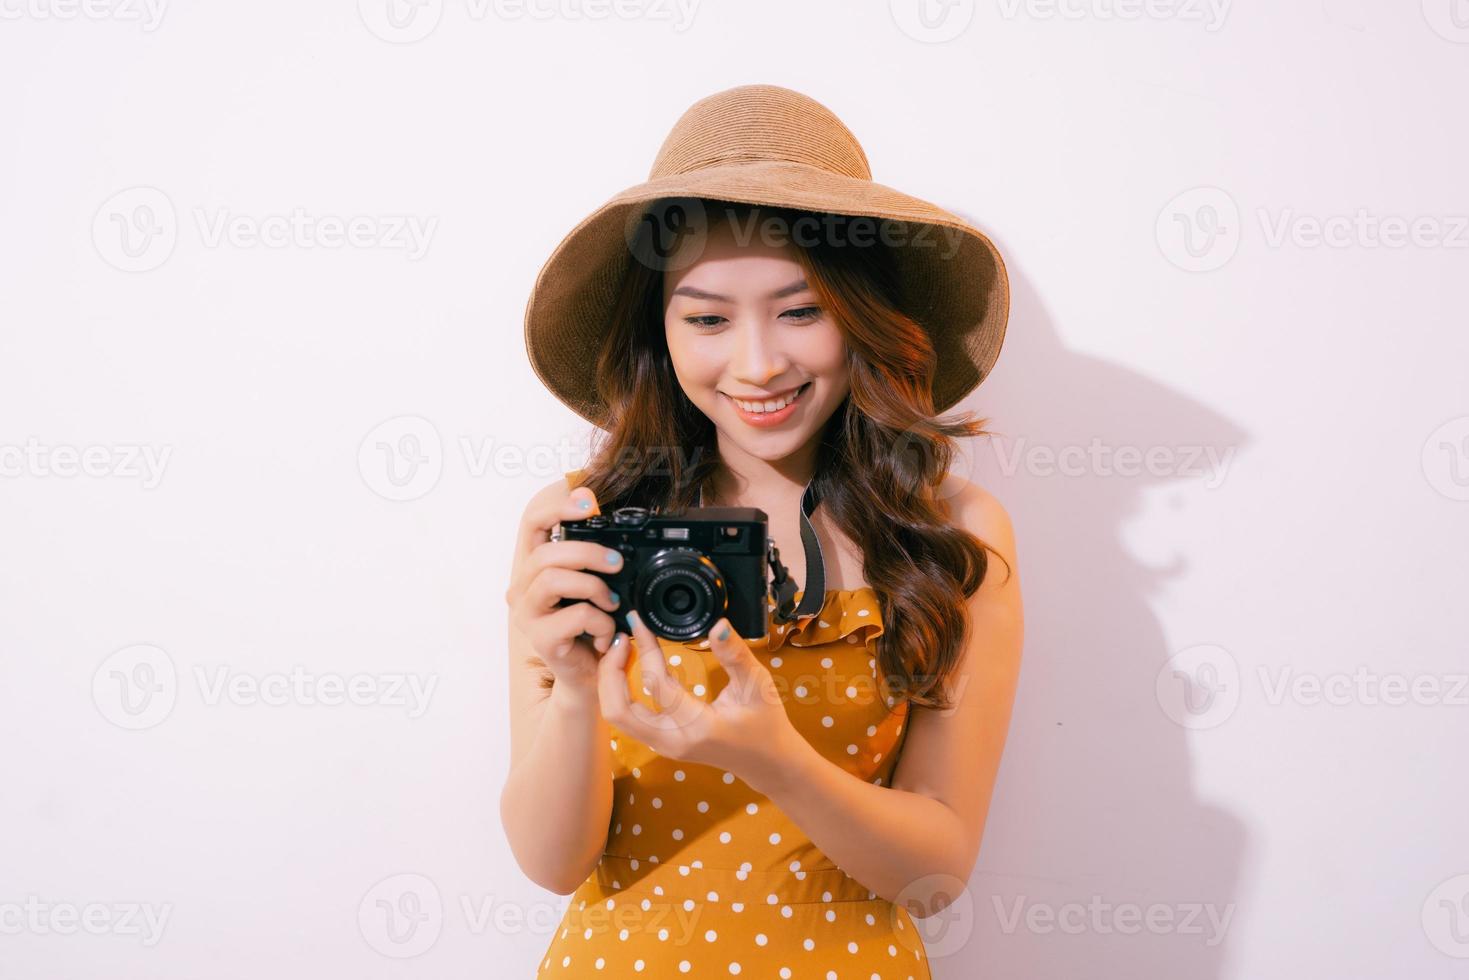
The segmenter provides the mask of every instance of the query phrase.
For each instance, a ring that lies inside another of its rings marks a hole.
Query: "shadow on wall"
[[[1006,344],[992,377],[956,410],[973,410],[998,435],[971,441],[956,468],[1000,498],[1014,520],[1026,609],[1026,642],[1015,709],[981,853],[967,896],[931,918],[920,921],[936,978],[1086,977],[1137,980],[1211,980],[1225,975],[1224,960],[1242,925],[1235,904],[1246,842],[1244,826],[1234,815],[1197,797],[1191,770],[1190,747],[1189,712],[1205,709],[1211,692],[1178,677],[1167,664],[1173,654],[1149,600],[1188,566],[1181,555],[1164,568],[1144,565],[1124,547],[1124,524],[1155,496],[1174,508],[1226,475],[1246,435],[1226,419],[1129,369],[1065,349],[1039,296],[1012,262],[1012,310]],[[1131,462],[1138,476],[1117,475],[1129,461],[1095,448],[1155,450],[1155,466]],[[1064,469],[1058,453],[1072,446]]]

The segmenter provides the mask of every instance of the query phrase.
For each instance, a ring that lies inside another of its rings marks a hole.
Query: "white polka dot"
[[[834,910],[827,910],[825,913],[825,917],[828,922],[835,922],[836,914]]]
[[[706,899],[711,902],[717,902],[719,899],[718,893],[714,891],[709,891],[706,896]]]
[[[768,895],[767,902],[768,904],[773,905],[778,904],[779,900],[777,895],[773,893]]]
[[[637,972],[642,972],[645,967],[645,962],[641,959],[637,959],[634,963],[634,970]]]
[[[823,657],[820,662],[821,666],[824,668],[831,668],[833,664],[832,658],[828,657]]]
[[[667,663],[672,666],[678,666],[681,662],[681,654],[673,654],[668,657]]]
[[[822,629],[830,628],[830,624],[823,620],[818,620],[818,624]],[[823,666],[829,666],[829,663],[824,663]]]
[[[797,697],[805,697],[807,693],[807,688],[803,685],[799,685],[793,690]]]
[[[848,952],[853,954],[857,953],[858,949],[858,944],[854,941],[850,941],[847,946]]]
[[[563,958],[562,965],[563,967],[568,966],[572,958],[568,955]]]
[[[849,685],[845,690],[845,694],[850,699],[856,699],[858,692],[855,686]]]
[[[868,925],[875,925],[875,920],[874,916],[870,913],[865,915],[865,920]],[[901,926],[901,921],[899,921],[899,925]]]
[[[687,973],[691,971],[691,963],[687,960],[682,960],[679,964],[679,968],[680,972]]]
[[[676,781],[682,781],[686,778],[686,774],[683,770],[679,769],[674,771],[674,777]]]
[[[651,906],[651,901],[645,897],[640,904],[642,909],[645,911],[649,910]]]
[[[794,913],[790,905],[784,905],[781,909],[782,916],[786,918],[791,918]]]
[[[628,929],[625,928],[619,931],[619,939],[622,941],[626,941],[630,933]]]
[[[807,951],[814,949],[814,941],[810,938],[806,938],[803,942],[803,946]]]
[[[772,657],[770,661],[770,666],[773,668],[779,668],[782,664],[782,658],[778,657]]]
[[[658,938],[662,941],[666,941],[668,937],[668,930],[665,928],[659,930],[658,934]]]
[[[598,957],[594,962],[595,968],[599,970],[603,969],[605,965],[605,959],[602,957]]]
[[[754,802],[749,802],[746,807],[746,813],[753,815],[758,812],[758,805]]]
[[[869,736],[874,736],[877,731],[877,727],[874,725],[869,725],[866,730],[866,734]]]
[[[890,944],[888,947],[888,951],[890,956],[896,956],[897,951],[895,946]]]
[[[830,891],[823,891],[822,896],[822,902],[830,902],[832,899],[832,895]]]
[[[821,722],[824,727],[832,727],[834,724],[834,720],[830,715],[822,717]]]
[[[779,972],[780,977],[784,980],[788,980],[791,978],[792,974],[791,970],[787,967],[782,967]]]
[[[641,833],[641,828],[640,824],[634,824],[632,828],[632,834],[637,835]]]
[[[682,829],[675,828],[671,834],[674,840],[681,840],[684,835]]]
[[[879,752],[874,755],[873,760],[874,763],[881,759],[883,753]]]
[[[779,844],[781,839],[781,835],[777,832],[771,834],[769,838],[769,842],[773,845]]]
[[[657,797],[654,797],[651,802],[654,809],[661,808],[662,804],[661,798]]]
[[[706,931],[704,938],[711,943],[716,941],[717,937],[717,932],[712,929]]]
[[[735,902],[731,903],[731,907],[734,912],[738,913],[743,911],[744,905],[742,902]]]
[[[728,967],[730,974],[739,974],[741,970],[741,965],[737,962],[731,962]]]
[[[767,936],[763,933],[756,933],[755,940],[756,944],[760,946],[765,946],[768,942]]]
[[[862,617],[866,617],[870,615],[870,611],[866,609],[861,609],[857,611],[857,615]]]
[[[584,930],[584,939],[590,939],[593,931],[590,927]]]
[[[689,865],[680,865],[678,868],[680,875],[687,876],[690,872]]]
[[[726,770],[721,778],[727,784],[732,784],[735,780],[734,775]]]
[[[857,753],[858,749],[855,744],[849,744],[846,749],[847,753],[854,755]]]
[[[721,843],[729,843],[732,838],[730,832],[724,831],[719,835],[719,839]]]
[[[639,865],[639,860],[635,858],[630,858],[630,865],[633,870],[638,869]]]
[[[702,813],[709,811],[709,805],[707,801],[699,801],[697,805],[698,811]]]
[[[687,911],[692,911],[695,907],[696,903],[691,899],[686,899],[683,904],[683,908]]]
[[[801,867],[799,859],[791,862],[788,869],[794,872],[800,870]]]
[[[705,693],[706,689],[702,683],[694,685],[692,689],[693,695],[702,697]]]

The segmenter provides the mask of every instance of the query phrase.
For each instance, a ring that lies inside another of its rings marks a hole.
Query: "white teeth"
[[[779,410],[794,401],[800,394],[804,387],[804,384],[782,400],[769,400],[761,402],[753,402],[737,399],[730,399],[745,411],[755,414],[762,414]]]

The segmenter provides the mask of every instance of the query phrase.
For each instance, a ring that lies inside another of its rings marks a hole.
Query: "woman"
[[[527,348],[540,378],[557,397],[609,433],[588,466],[543,489],[525,509],[507,600],[511,607],[512,763],[500,807],[515,858],[537,883],[573,898],[539,967],[541,976],[695,975],[928,977],[927,956],[915,922],[957,900],[974,865],[1009,722],[1023,634],[1011,527],[1003,507],[984,490],[948,473],[954,437],[984,434],[980,423],[935,418],[980,383],[997,356],[1008,305],[1003,265],[989,240],[946,211],[871,182],[862,148],[827,108],[789,89],[760,85],[731,89],[695,103],[667,138],[648,182],[615,198],[571,232],[542,271],[527,314]],[[617,631],[612,613],[635,606],[594,573],[617,570],[617,553],[591,542],[557,540],[553,526],[625,505],[760,507],[800,593],[796,618],[747,641],[718,619],[706,639],[677,643],[658,636],[630,612],[631,637]]]

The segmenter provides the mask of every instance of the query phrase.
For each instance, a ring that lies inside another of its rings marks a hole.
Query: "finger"
[[[760,666],[744,639],[735,631],[727,618],[722,618],[714,624],[709,634],[710,648],[731,678],[747,677]]]
[[[630,648],[628,635],[618,631],[605,655],[598,661],[597,678],[599,702],[605,717],[619,716],[627,710],[630,702],[625,672]]]
[[[658,733],[670,727],[670,720],[654,713],[644,705],[631,700],[627,684],[626,669],[631,648],[629,634],[618,632],[607,653],[598,664],[598,692],[600,708],[604,717],[615,722],[622,731],[657,751],[662,747]]]
[[[692,723],[705,708],[704,703],[691,695],[676,678],[670,674],[658,638],[635,611],[629,611],[627,618],[638,644],[639,662],[645,688],[658,706],[662,715],[679,727]]]
[[[546,500],[536,500],[527,506],[522,523],[519,546],[527,553],[540,544],[550,540],[550,533],[556,525],[564,521],[579,520],[600,514],[600,509],[594,493],[589,487],[581,486]]]

